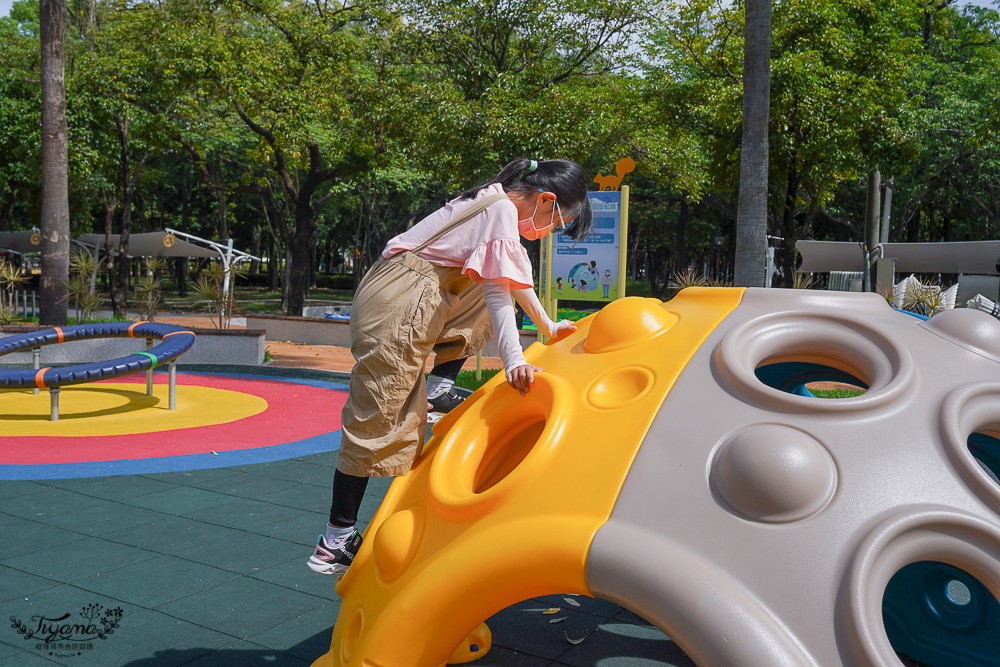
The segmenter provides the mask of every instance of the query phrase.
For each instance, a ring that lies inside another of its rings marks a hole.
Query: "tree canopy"
[[[489,177],[512,157],[576,159],[596,175],[625,156],[635,159],[629,271],[658,285],[687,266],[724,275],[733,262],[742,134],[744,4],[711,0],[544,2],[532,0],[438,0],[340,3],[327,0],[184,0],[142,4],[123,0],[69,0],[65,43],[71,225],[74,233],[122,233],[170,227],[235,243],[269,259],[270,281],[282,285],[286,309],[299,312],[317,273],[362,272],[390,238],[456,193]],[[1000,25],[996,10],[937,0],[777,0],[772,7],[767,233],[784,241],[784,281],[792,281],[795,239],[862,240],[866,173],[878,168],[894,190],[891,240],[973,240],[1000,235]],[[19,0],[0,24],[0,231],[38,226],[40,198],[40,50],[37,0]],[[127,247],[116,247],[117,280],[116,309],[126,307]]]

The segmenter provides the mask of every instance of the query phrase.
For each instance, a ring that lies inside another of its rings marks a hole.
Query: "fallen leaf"
[[[564,597],[564,601],[572,606],[579,607],[580,603],[573,599],[568,597]]]
[[[580,644],[587,637],[585,635],[577,639],[570,638],[568,633],[564,633],[566,639],[569,644],[575,645]]]
[[[553,607],[542,611],[543,615],[551,615],[557,613],[562,609],[557,607]]]
[[[559,618],[554,618],[549,621],[550,624],[553,624],[561,622],[567,620],[568,617],[557,617]]]

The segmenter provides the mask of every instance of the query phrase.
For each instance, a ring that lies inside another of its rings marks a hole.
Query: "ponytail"
[[[579,240],[587,236],[593,228],[592,208],[587,193],[590,181],[578,163],[572,161],[560,159],[537,161],[524,158],[517,158],[507,163],[499,173],[490,180],[464,192],[457,198],[461,200],[473,199],[482,189],[499,183],[506,192],[528,193],[541,189],[555,194],[565,216],[573,221],[564,233],[574,240]]]

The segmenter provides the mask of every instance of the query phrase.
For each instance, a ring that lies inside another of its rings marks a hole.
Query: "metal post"
[[[229,283],[233,252],[233,239],[229,238],[227,244],[227,251],[223,256],[224,274],[223,294],[224,298],[228,297],[229,291]]]
[[[892,192],[893,178],[889,178],[886,185],[883,206],[884,211],[879,235],[880,243],[884,244],[888,243],[889,239],[891,212]]]
[[[33,369],[37,372],[40,368],[40,354],[41,348],[39,347],[32,348],[33,362]],[[34,396],[39,394],[39,388],[35,387],[33,391]]]
[[[540,266],[539,285],[539,299],[543,308],[547,313],[546,301],[548,293],[548,286],[545,282],[546,278],[546,245],[543,240],[539,245],[539,262]],[[536,341],[544,343],[545,341],[541,327],[538,325],[536,337]]]
[[[549,233],[545,238],[543,242],[546,259],[545,268],[545,283],[546,297],[544,304],[548,317],[553,321],[557,320],[556,294],[552,277],[553,247],[553,241],[554,233]]]
[[[478,383],[482,378],[482,359],[483,357],[482,350],[479,350],[476,355],[476,362],[475,379]]]
[[[50,389],[50,421],[59,421],[59,399],[60,387],[54,387]]]
[[[626,296],[627,269],[627,250],[629,223],[629,200],[630,190],[629,186],[621,186],[620,211],[619,254],[618,298],[622,298]]]
[[[32,317],[38,316],[38,310],[36,300],[37,296],[37,292],[32,292]]]
[[[168,363],[169,386],[169,410],[175,410],[176,406],[176,361],[172,361]]]
[[[146,372],[146,390],[147,396],[153,396],[153,368],[152,364]],[[147,351],[153,347],[153,343],[152,339],[146,338],[146,349]]]

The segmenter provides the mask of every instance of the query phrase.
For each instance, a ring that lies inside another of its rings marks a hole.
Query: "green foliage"
[[[629,271],[662,296],[671,272],[706,263],[723,276],[731,260],[742,127],[743,3],[695,0],[541,3],[530,0],[411,0],[344,5],[324,0],[180,0],[164,3],[70,1],[66,44],[71,210],[73,233],[118,231],[129,216],[136,231],[171,227],[267,254],[289,305],[291,283],[304,292],[309,272],[342,273],[352,286],[388,241],[457,192],[490,177],[512,156],[575,158],[593,173],[609,173],[622,156],[635,159]],[[775,0],[771,68],[769,234],[783,238],[786,251],[801,237],[860,240],[865,177],[875,167],[894,182],[891,241],[972,240],[1000,235],[1000,22],[996,10],[921,0]],[[38,2],[20,0],[0,23],[0,230],[31,228],[40,202]],[[786,282],[792,283],[794,252],[784,252]]]
[[[481,369],[481,377],[478,381],[475,376],[475,371],[461,370],[458,375],[455,381],[456,386],[474,391],[482,386],[496,375],[502,373],[502,369]]]

